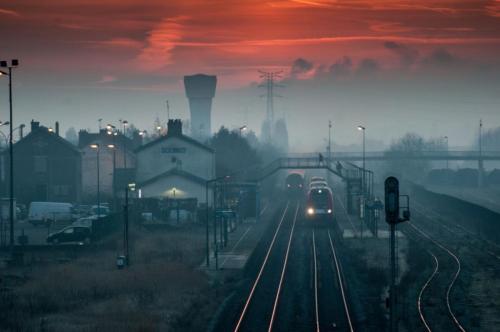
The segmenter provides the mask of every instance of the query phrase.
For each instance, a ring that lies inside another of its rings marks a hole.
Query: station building
[[[136,149],[137,168],[136,173],[136,187],[140,189],[141,197],[148,198],[159,198],[180,199],[195,198],[199,204],[206,203],[206,181],[215,178],[215,155],[214,150],[194,139],[183,134],[181,120],[168,120],[168,133]],[[211,195],[209,192],[209,204]]]

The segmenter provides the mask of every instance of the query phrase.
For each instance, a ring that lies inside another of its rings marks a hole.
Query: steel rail
[[[315,313],[316,331],[319,332],[320,330],[319,319],[318,288],[318,281],[317,264],[316,247],[315,236],[315,232],[313,228],[312,235],[313,246],[313,250],[314,278],[314,293],[315,309]]]
[[[239,317],[236,327],[234,328],[234,332],[238,332],[240,328],[254,294],[256,288],[260,280],[265,267],[266,267],[267,262],[274,245],[275,241],[280,230],[288,210],[289,202],[287,202],[286,206],[280,220],[272,239],[263,262],[249,294],[246,301],[243,309]]]
[[[330,230],[328,230],[328,235],[329,239],[330,247],[332,251],[334,261],[338,280],[340,291],[341,289],[341,294],[345,312],[348,321],[349,327],[349,332],[353,332],[354,330],[347,303],[347,299],[346,294],[344,288],[344,279],[342,275],[341,269],[341,265],[336,254],[336,252],[332,239],[330,232]]]
[[[466,331],[460,323],[454,313],[451,307],[450,295],[454,285],[461,271],[461,264],[459,258],[450,250],[439,242],[435,240],[428,234],[415,225],[411,222],[408,222],[408,226],[409,225],[423,236],[450,255],[455,261],[457,265],[457,269],[450,283],[447,288],[446,295],[446,303],[448,311],[453,321],[456,326],[460,331],[464,332]]]
[[[297,206],[294,217],[291,231],[289,237],[285,256],[282,269],[278,286],[275,297],[275,302],[274,300],[273,308],[270,320],[268,327],[268,332],[271,332],[276,315],[278,305],[285,274],[288,261],[289,253],[293,236],[298,213],[300,204],[297,204]]]

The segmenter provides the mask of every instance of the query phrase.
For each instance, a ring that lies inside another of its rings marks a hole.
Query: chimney
[[[58,137],[59,135],[59,123],[57,120],[55,123],[55,132]]]
[[[23,130],[25,126],[24,124],[21,124],[19,128],[19,133],[20,139],[23,139],[24,135],[23,134]]]
[[[40,125],[40,122],[32,120],[31,123],[31,132],[33,132],[39,129]]]
[[[168,128],[167,135],[172,136],[182,136],[182,123],[180,119],[172,119],[168,120]]]

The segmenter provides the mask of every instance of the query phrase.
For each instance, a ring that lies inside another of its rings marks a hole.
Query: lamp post
[[[445,139],[446,145],[446,168],[448,171],[449,167],[449,141],[448,136],[444,136],[443,138]]]
[[[358,128],[358,130],[362,131],[363,137],[363,145],[362,176],[362,184],[363,210],[363,218],[361,221],[361,238],[363,238],[363,229],[364,219],[366,214],[365,210],[366,190],[366,178],[365,157],[365,132],[366,128],[364,126],[360,125],[356,128]]]
[[[9,66],[8,61],[0,61],[0,68],[8,68],[8,73],[0,70],[0,75],[7,75],[9,78],[9,144],[10,180],[9,186],[10,188],[9,206],[10,228],[10,244],[11,250],[13,250],[14,244],[14,181],[14,173],[13,150],[13,111],[12,88],[12,69],[19,65],[19,61],[16,59],[12,59]]]
[[[95,143],[90,145],[91,148],[96,150],[97,173],[97,218],[99,219],[101,214],[100,197],[100,144]],[[111,149],[113,149],[116,147],[112,144],[108,144],[107,147]]]
[[[125,259],[125,263],[128,267],[130,265],[129,246],[129,191],[135,191],[135,183],[129,183],[125,188],[125,195],[124,216],[124,253],[126,260]]]
[[[360,125],[356,128],[358,128],[358,130],[362,131],[363,137],[363,150],[362,165],[363,170],[362,175],[362,185],[363,196],[364,198],[366,189],[365,178],[365,132],[366,128],[364,126]]]
[[[244,126],[239,127],[239,133],[241,138],[242,136],[242,132],[246,130],[247,130],[248,126],[247,128],[247,125],[242,125]]]
[[[215,268],[217,271],[218,267],[218,254],[217,233],[216,210],[216,196],[217,182],[223,179],[229,179],[230,177],[229,175],[225,175],[208,180],[205,182],[206,196],[206,264],[208,269],[210,263],[209,252],[209,192],[209,188],[210,184],[214,183],[213,190],[213,196],[212,200],[214,212],[214,248]]]
[[[328,147],[328,167],[331,167],[331,136],[332,122],[333,121],[329,120],[329,126],[328,124],[329,130]]]
[[[89,146],[93,149],[96,149],[97,170],[97,217],[99,220],[100,216],[100,164],[99,160],[100,152],[100,145],[98,144],[92,144]]]
[[[112,190],[113,196],[113,209],[115,210],[117,209],[116,198],[116,192],[117,188],[115,178],[116,180],[115,172],[116,174],[116,149],[113,149],[113,162],[112,160],[113,166]],[[113,126],[109,124],[107,126],[107,134],[112,136],[112,145],[116,147],[116,139],[117,133],[114,126]]]
[[[124,168],[127,168],[126,155],[126,128],[128,125],[129,124],[127,120],[119,119],[121,120],[119,120],[123,127],[123,138],[124,136],[123,145],[123,157],[124,163],[123,161]]]
[[[8,145],[8,136],[6,135],[1,131],[0,130],[0,134],[4,137],[6,146]],[[5,122],[1,121],[0,122],[0,126],[9,125],[10,122],[8,121]]]

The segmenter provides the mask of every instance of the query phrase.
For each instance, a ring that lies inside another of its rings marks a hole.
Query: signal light
[[[309,215],[313,215],[314,213],[314,209],[312,208],[308,208],[307,212]]]

